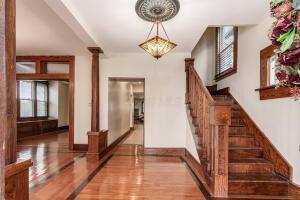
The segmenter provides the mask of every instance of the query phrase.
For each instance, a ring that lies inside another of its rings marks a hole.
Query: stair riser
[[[240,194],[247,195],[270,195],[281,196],[288,195],[288,184],[283,182],[246,182],[248,181],[242,182],[243,181],[239,182],[229,182],[229,194],[234,195],[242,195]]]
[[[273,166],[270,164],[265,164],[257,163],[253,164],[235,163],[230,163],[229,166],[229,173],[258,173],[262,174],[263,173],[271,173],[273,170]]]
[[[254,138],[244,137],[229,137],[229,146],[253,146],[254,144]]]
[[[238,158],[245,159],[243,158],[247,159],[262,158],[263,158],[263,151],[261,150],[256,150],[248,149],[250,150],[246,149],[248,150],[229,150],[229,158],[231,158],[240,159]]]

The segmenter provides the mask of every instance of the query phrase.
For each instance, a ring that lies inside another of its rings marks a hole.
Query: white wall
[[[291,98],[284,98],[273,100],[260,101],[258,92],[253,91],[260,86],[260,50],[268,46],[270,43],[267,38],[267,33],[273,21],[272,19],[268,17],[256,26],[239,27],[238,52],[238,73],[235,74],[221,81],[217,82],[219,88],[230,87],[231,93],[245,109],[250,116],[277,148],[290,163],[292,166],[294,171],[293,178],[294,182],[300,184],[300,154],[299,150],[300,140],[300,125],[299,121],[300,117],[300,103],[295,101]]]
[[[129,82],[125,82],[113,81],[110,80],[108,84],[108,128],[109,132],[108,139],[108,145],[115,141],[117,139],[130,129],[131,102],[132,92],[131,88],[131,84]]]
[[[101,97],[100,104],[101,112],[100,119],[101,129],[108,129],[108,77],[115,77],[145,78],[145,147],[185,147],[186,129],[186,120],[184,98],[185,100],[185,84],[184,61],[185,58],[191,55],[188,53],[169,53],[157,61],[147,54],[126,54],[112,55],[108,57],[100,59],[100,76],[101,80],[100,85]]]
[[[205,85],[212,85],[214,82],[213,77],[214,79],[215,59],[215,45],[216,45],[215,41],[216,29],[211,27],[206,30],[201,38],[192,52],[192,57],[195,58],[195,68],[198,73],[201,77],[202,80]]]
[[[74,144],[88,144],[87,132],[91,130],[91,95],[92,91],[91,86],[91,60],[92,60],[90,56],[75,56],[75,82],[74,86],[75,90],[74,99]]]

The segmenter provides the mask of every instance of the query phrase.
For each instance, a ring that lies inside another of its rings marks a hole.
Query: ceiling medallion
[[[179,10],[180,5],[178,0],[138,0],[136,4],[136,12],[138,16],[145,20],[153,23],[152,27],[145,42],[139,45],[143,49],[154,57],[158,59],[171,50],[177,46],[176,44],[170,41],[168,36],[162,23],[163,22],[171,19],[176,16]],[[167,39],[165,39],[159,36],[159,29],[160,25]],[[156,34],[153,38],[149,39],[151,34],[155,26],[156,28]]]

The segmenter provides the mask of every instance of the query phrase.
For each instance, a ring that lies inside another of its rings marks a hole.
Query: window
[[[276,66],[275,68],[276,60],[276,56],[274,52],[275,48],[275,47],[271,45],[267,47],[260,51],[260,88],[256,89],[256,91],[259,91],[261,101],[262,100],[274,99],[279,98],[290,97],[291,95],[290,88],[286,87],[282,87],[278,88],[277,89],[275,85],[279,82],[278,81],[275,74],[276,72]]]
[[[217,28],[216,49],[216,66],[215,77],[216,81],[218,81],[232,74],[237,72],[237,41],[238,29],[237,27],[229,26],[225,26],[223,27]]]
[[[48,115],[48,83],[43,81],[29,81],[25,80],[27,81],[18,81],[17,96],[18,94],[18,107],[19,109],[18,114],[18,118],[34,118],[47,117]]]
[[[34,117],[34,102],[33,85],[31,81],[20,81],[19,84],[20,108],[20,116],[21,118],[28,117]]]

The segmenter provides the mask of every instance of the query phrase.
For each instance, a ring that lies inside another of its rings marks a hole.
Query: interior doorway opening
[[[123,148],[132,149],[144,149],[144,140],[145,130],[144,126],[146,118],[145,117],[145,79],[127,78],[110,78],[108,88],[108,102],[109,106],[108,113],[108,128],[110,132],[108,140],[110,144],[111,143],[118,138],[130,130],[130,134],[128,136],[124,141],[122,147],[119,151]]]

